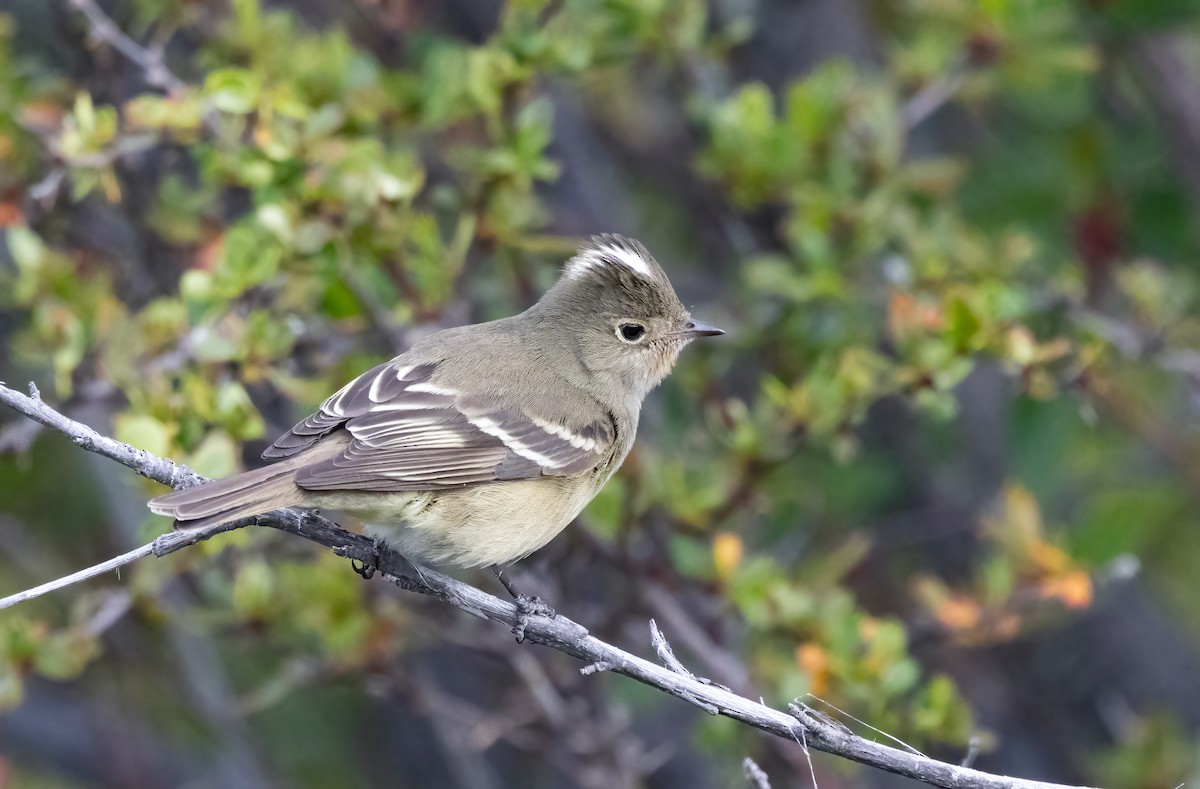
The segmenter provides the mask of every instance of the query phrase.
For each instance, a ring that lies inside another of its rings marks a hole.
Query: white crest
[[[615,262],[624,266],[637,275],[647,279],[652,279],[654,275],[650,265],[643,256],[631,247],[606,237],[594,245],[583,249],[567,264],[566,275],[575,279],[583,278],[591,270]]]

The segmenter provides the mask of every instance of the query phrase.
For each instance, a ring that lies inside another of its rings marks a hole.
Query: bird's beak
[[[680,335],[691,338],[717,336],[723,335],[727,332],[719,328],[690,318],[681,331],[676,333]]]

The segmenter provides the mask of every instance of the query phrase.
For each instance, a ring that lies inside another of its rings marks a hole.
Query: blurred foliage
[[[381,57],[339,25],[307,25],[295,12],[234,0],[222,14],[183,0],[138,0],[119,19],[137,39],[181,39],[167,60],[180,84],[157,90],[92,37],[88,56],[135,77],[124,91],[20,50],[15,17],[0,17],[0,223],[5,233],[0,298],[14,368],[54,385],[47,398],[86,402],[88,389],[121,393],[110,431],[119,439],[218,476],[236,471],[276,432],[362,369],[391,355],[404,333],[512,313],[533,299],[573,248],[549,195],[565,170],[556,117],[567,92],[613,136],[654,137],[660,112],[686,130],[683,168],[719,209],[739,256],[701,275],[682,263],[693,239],[657,232],[651,245],[682,283],[709,282],[703,314],[735,323],[734,337],[685,355],[634,458],[583,517],[596,539],[629,550],[646,532],[667,536],[652,546],[679,585],[708,592],[736,624],[738,654],[768,704],[813,694],[909,742],[961,746],[981,731],[953,678],[914,653],[912,630],[933,630],[944,643],[967,650],[1025,638],[1091,606],[1118,562],[1140,556],[1196,635],[1200,611],[1185,590],[1200,549],[1194,505],[1200,473],[1193,395],[1198,340],[1196,200],[1161,157],[1162,140],[1140,88],[1102,68],[1109,41],[1197,14],[1176,8],[1156,17],[1133,3],[913,0],[870,7],[882,37],[876,66],[831,59],[779,86],[705,79],[738,58],[756,17],[732,3],[514,0],[477,43],[417,22],[394,24],[395,51]],[[332,556],[273,557],[274,536],[234,534],[171,562],[132,567],[131,610],[152,624],[181,614],[162,597],[178,576],[191,578],[195,626],[254,645],[260,661],[245,679],[247,710],[268,712],[320,680],[368,677],[418,642],[404,597],[374,596]],[[987,493],[986,513],[946,527],[973,537],[967,566],[951,571],[907,549],[883,573],[895,584],[880,605],[857,573],[876,565],[887,514],[903,510],[920,463],[931,487],[955,492],[969,439],[954,434],[969,377],[997,370],[1014,398],[1006,483]],[[105,653],[94,593],[74,591],[0,621],[0,706],[16,707],[26,678],[72,679]],[[1096,764],[1119,785],[1174,785],[1189,768],[1189,732],[1169,718],[1145,718]],[[728,721],[711,721],[699,734],[735,770],[749,735]],[[923,135],[947,105],[974,143],[964,152]],[[908,453],[874,427],[889,406],[909,415]],[[700,222],[682,200],[656,195],[668,229]],[[134,245],[106,235],[94,217],[110,213],[137,230]],[[668,110],[644,101],[640,127],[629,103],[666,85],[675,92]],[[1103,102],[1139,108],[1108,122]],[[143,537],[167,527],[146,517]]]

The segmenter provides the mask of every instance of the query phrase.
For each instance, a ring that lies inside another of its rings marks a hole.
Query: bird
[[[409,350],[355,378],[324,401],[316,411],[276,439],[262,454],[268,465],[151,499],[149,508],[184,529],[243,519],[285,507],[341,511],[362,520],[368,534],[412,561],[432,566],[505,568],[544,546],[573,521],[620,467],[633,446],[644,398],[672,371],[682,349],[697,338],[721,335],[725,331],[694,319],[681,302],[662,267],[640,242],[613,233],[590,237],[566,263],[556,283],[526,311],[494,321],[442,330],[415,342]]]

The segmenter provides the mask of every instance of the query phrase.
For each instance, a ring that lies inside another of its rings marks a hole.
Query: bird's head
[[[609,233],[591,238],[566,264],[559,282],[544,295],[537,308],[566,331],[563,336],[570,339],[581,364],[605,384],[640,400],[670,373],[681,350],[695,338],[720,335],[725,331],[695,320],[680,301],[663,269],[640,242]]]

